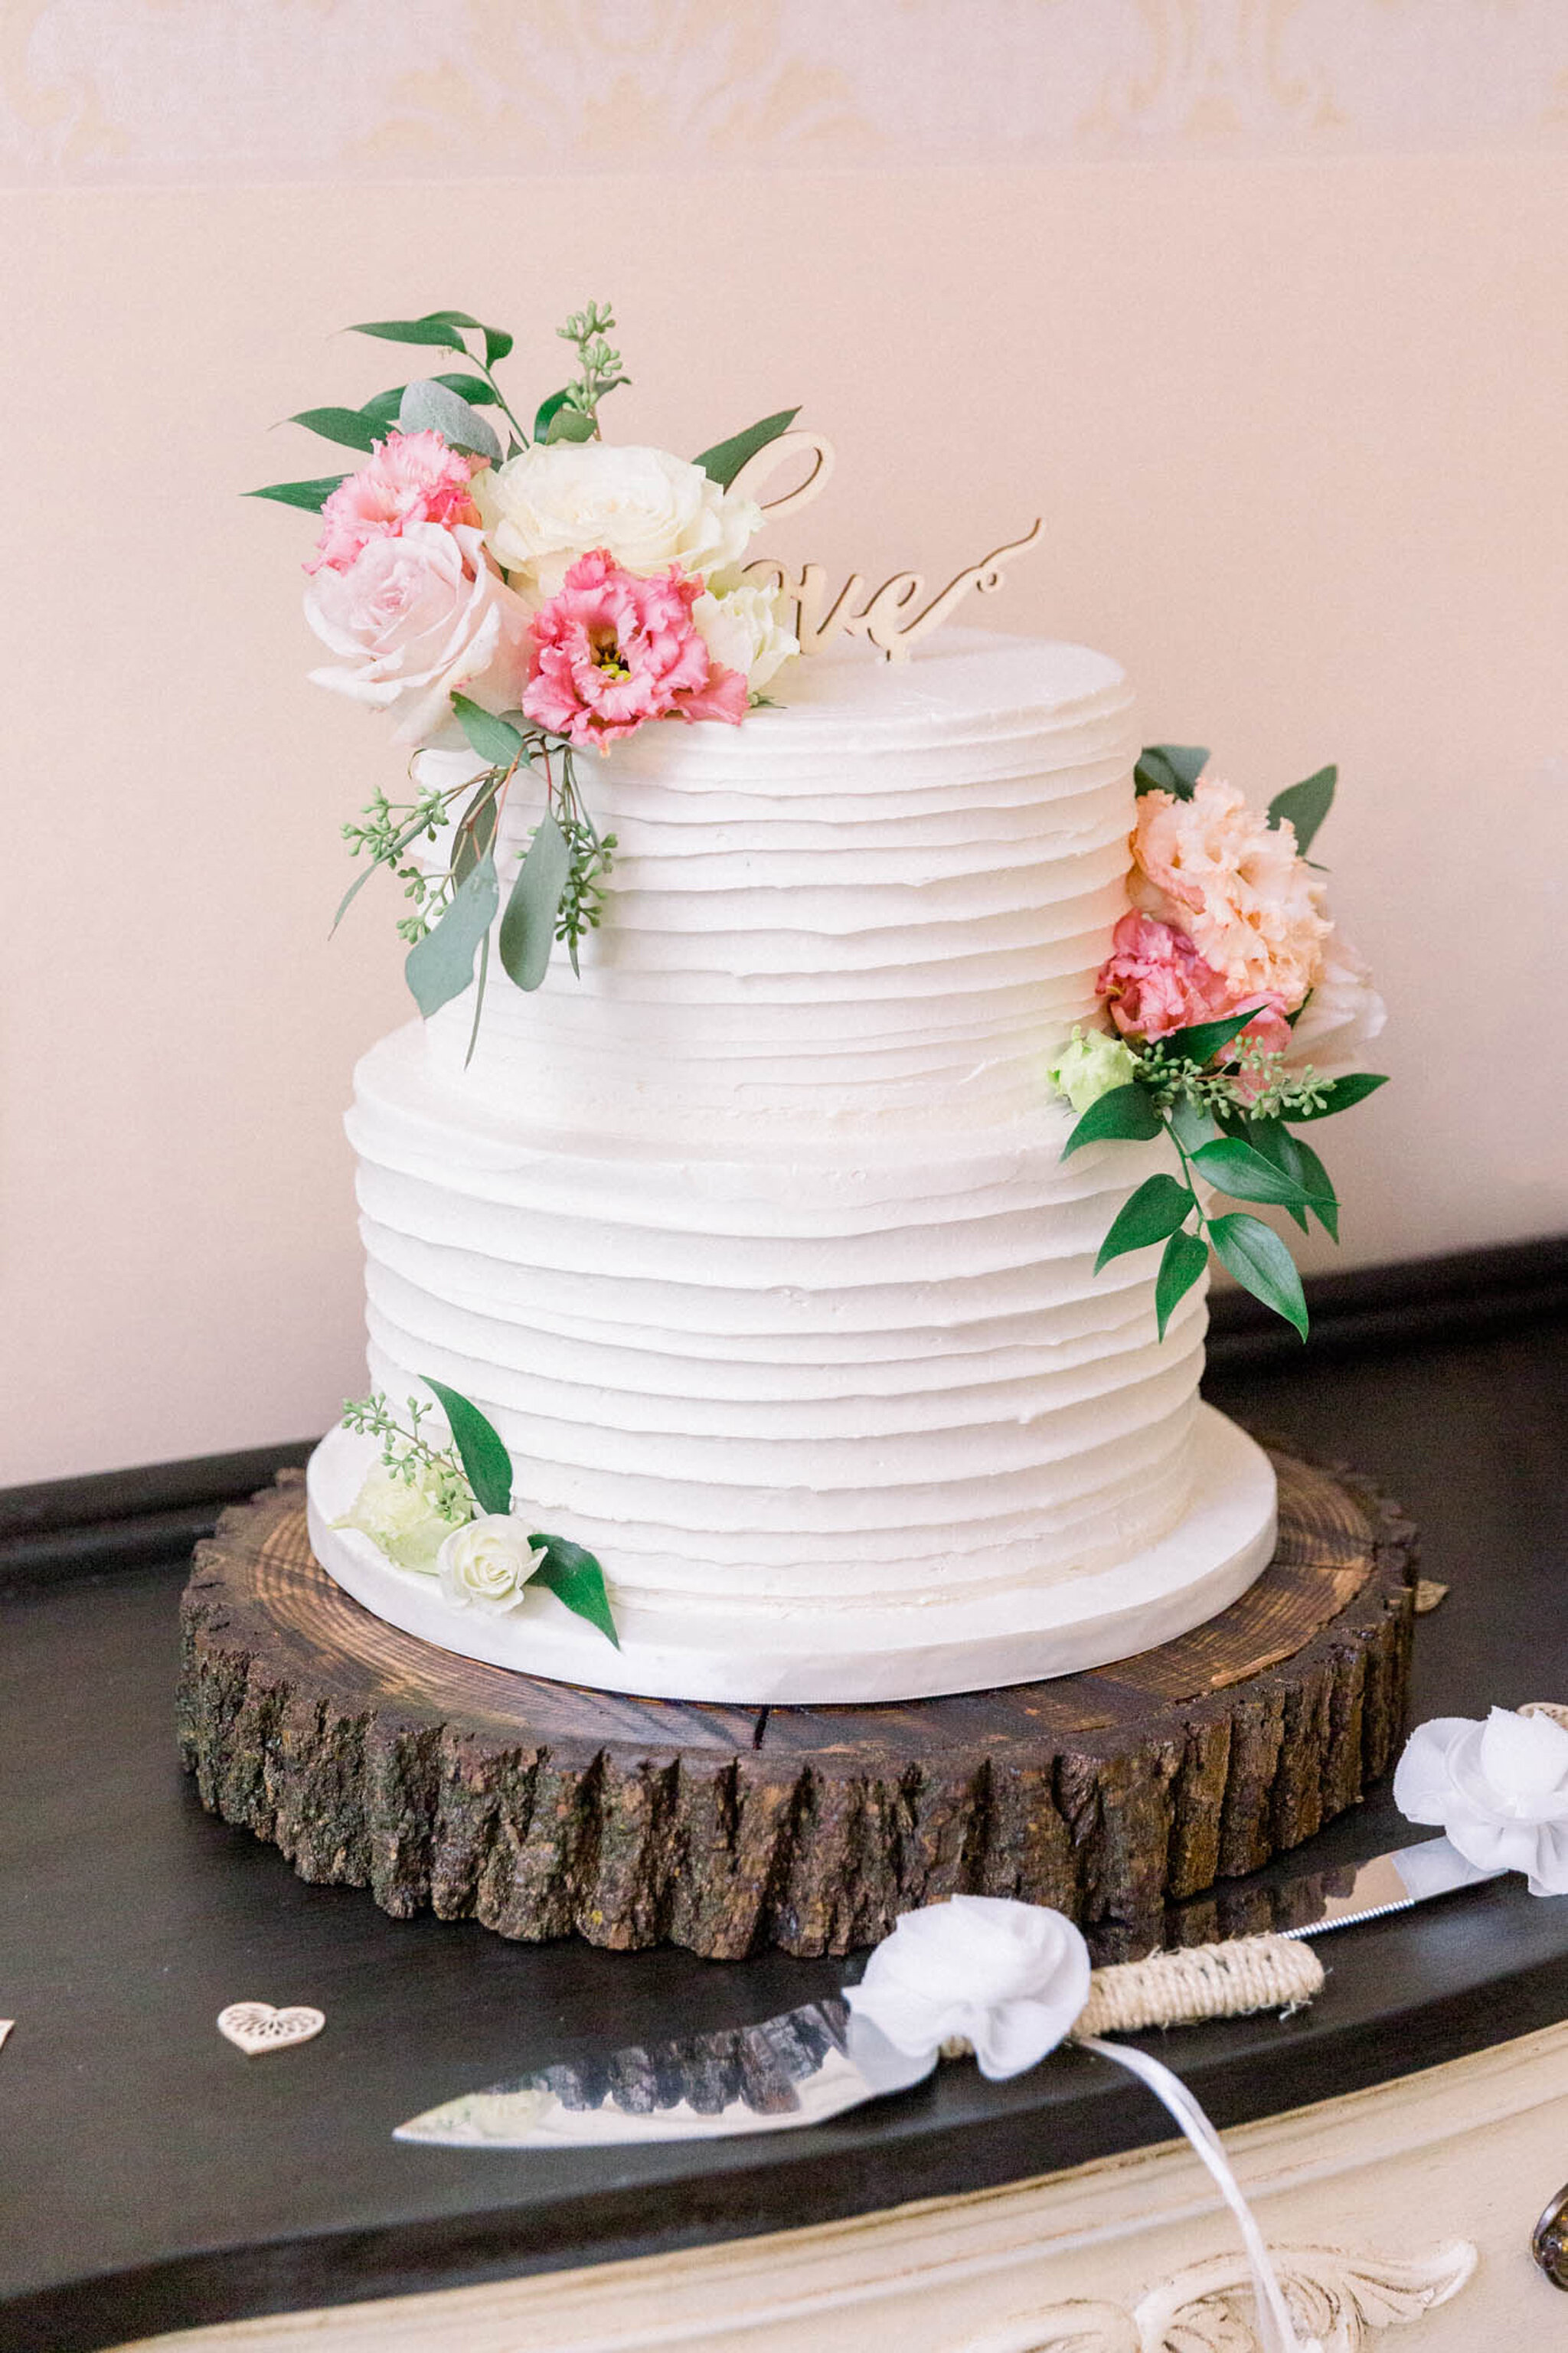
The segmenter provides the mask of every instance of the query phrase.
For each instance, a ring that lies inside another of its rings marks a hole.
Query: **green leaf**
[[[554,1593],[566,1608],[594,1625],[619,1650],[620,1644],[607,1597],[603,1570],[595,1556],[565,1538],[536,1532],[528,1538],[531,1546],[545,1549],[546,1556],[531,1579]]]
[[[1209,1252],[1203,1238],[1178,1229],[1167,1240],[1156,1278],[1155,1297],[1158,1337],[1163,1343],[1173,1311],[1205,1271]]]
[[[448,699],[472,749],[493,766],[510,768],[523,750],[524,736],[512,725],[490,712],[480,704],[455,691]]]
[[[499,882],[493,856],[486,855],[463,881],[436,926],[411,947],[405,964],[405,978],[422,1015],[427,1018],[464,990],[473,979],[475,956],[495,914],[499,900]]]
[[[362,411],[340,406],[328,406],[298,413],[288,420],[298,424],[325,438],[369,453],[376,436],[374,427]]]
[[[1103,1093],[1079,1118],[1062,1150],[1064,1159],[1084,1145],[1103,1140],[1151,1141],[1162,1133],[1162,1122],[1147,1091],[1133,1081]]]
[[[384,860],[376,860],[364,868],[355,878],[339,903],[331,930],[335,932],[353,902]]]
[[[457,826],[452,871],[456,881],[460,884],[493,846],[498,818],[497,800],[499,786],[493,776],[483,783]]]
[[[1321,1109],[1292,1111],[1289,1116],[1292,1124],[1331,1115],[1352,1107],[1388,1082],[1386,1074],[1357,1072],[1324,1083],[1325,1102]]]
[[[1114,1219],[1099,1251],[1094,1269],[1096,1275],[1113,1258],[1163,1240],[1198,1206],[1189,1187],[1163,1172],[1149,1177],[1132,1194]]]
[[[1184,1150],[1190,1155],[1218,1137],[1220,1131],[1214,1115],[1183,1097],[1175,1102],[1166,1114],[1166,1123]]]
[[[449,322],[456,314],[433,313],[417,320],[356,322],[346,331],[396,343],[436,346],[464,351],[462,340]]]
[[[471,314],[454,309],[435,310],[423,315],[423,322],[437,322],[480,332],[482,323]]]
[[[465,1072],[471,1063],[477,1045],[487,987],[490,950],[490,933],[487,930],[480,939],[478,969],[475,986],[473,1012],[463,1065]]]
[[[475,406],[499,404],[500,396],[494,387],[480,377],[463,373],[438,374],[428,380],[443,385]]]
[[[507,1448],[486,1416],[463,1395],[428,1375],[420,1377],[437,1398],[445,1413],[468,1480],[482,1514],[506,1515],[511,1508],[512,1467]]]
[[[371,428],[374,438],[384,438],[387,433],[395,428],[398,413],[405,386],[400,385],[376,396],[363,404],[358,413]]]
[[[1205,1064],[1254,1018],[1258,1008],[1255,1007],[1213,1021],[1194,1025],[1169,1034],[1160,1041],[1169,1058],[1187,1059],[1201,1066]]]
[[[545,976],[553,943],[556,917],[571,867],[571,853],[556,818],[548,810],[540,823],[513,884],[500,927],[499,944],[502,966],[520,989],[536,990]]]
[[[1331,764],[1278,795],[1268,807],[1268,817],[1270,828],[1278,828],[1283,820],[1293,824],[1299,853],[1305,855],[1331,807],[1337,781],[1337,765]]]
[[[788,430],[799,412],[798,406],[773,414],[700,454],[694,461],[721,488],[728,488],[739,472],[755,454]]]
[[[597,429],[594,417],[574,407],[563,406],[552,417],[545,435],[546,443],[584,443],[594,438]]]
[[[485,364],[491,369],[501,360],[508,356],[513,348],[514,337],[508,332],[485,326],[482,330],[485,339]]]
[[[1281,1120],[1260,1124],[1278,1128],[1282,1166],[1295,1176],[1310,1198],[1310,1208],[1326,1232],[1336,1243],[1339,1239],[1338,1222],[1339,1202],[1332,1185],[1318,1155],[1304,1140],[1295,1136]]]
[[[1293,1137],[1278,1116],[1254,1120],[1233,1109],[1226,1113],[1226,1133],[1241,1137],[1268,1160],[1299,1181],[1301,1165],[1292,1158]],[[1283,1204],[1293,1221],[1303,1233],[1309,1230],[1307,1208],[1295,1202]]]
[[[567,405],[570,396],[569,388],[563,388],[549,395],[540,405],[536,412],[533,426],[533,437],[536,441],[545,440],[551,422]]]
[[[1199,775],[1210,755],[1207,747],[1163,744],[1144,747],[1135,766],[1134,778],[1137,796],[1158,788],[1184,800],[1191,799]]]
[[[1201,1147],[1193,1156],[1194,1166],[1223,1192],[1247,1201],[1305,1208],[1319,1207],[1318,1198],[1281,1165],[1239,1137],[1226,1136]]]
[[[501,459],[501,445],[492,427],[465,400],[433,378],[411,382],[405,390],[398,415],[398,430],[409,434],[434,427],[451,447],[479,455],[498,465]]]
[[[248,497],[273,501],[309,512],[319,512],[328,498],[346,478],[343,473],[331,477],[270,485],[242,494]]]
[[[1304,1341],[1308,1329],[1308,1316],[1300,1278],[1287,1246],[1272,1229],[1257,1218],[1237,1211],[1209,1221],[1207,1231],[1215,1250],[1232,1275],[1244,1287],[1295,1327]]]

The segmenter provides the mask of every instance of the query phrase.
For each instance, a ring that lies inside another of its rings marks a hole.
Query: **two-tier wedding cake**
[[[1038,526],[929,596],[916,574],[828,594],[821,566],[744,558],[752,535],[821,486],[832,453],[784,410],[691,459],[601,438],[598,404],[626,378],[594,307],[567,322],[579,373],[523,426],[494,376],[511,338],[456,311],[365,325],[365,335],[461,354],[462,369],[297,420],[364,457],[353,472],[262,493],[322,513],[306,611],[331,659],[312,675],[386,714],[411,764],[412,799],[376,798],[345,834],[405,886],[408,980],[421,1013],[360,1063],[349,1130],[358,1156],[374,1388],[309,1467],[310,1536],[322,1567],[374,1613],[438,1646],[522,1672],[687,1701],[873,1701],[984,1688],[1089,1668],[1163,1643],[1226,1607],[1271,1557],[1274,1476],[1258,1446],[1199,1401],[1208,1252],[1303,1330],[1301,1287],[1280,1234],[1215,1193],[1335,1228],[1333,1188],[1298,1126],[1360,1099],[1375,1077],[1326,1078],[1302,1058],[1314,1035],[1370,1034],[1372,997],[1328,920],[1305,852],[1334,785],[1323,769],[1255,815],[1192,746],[1140,748],[1123,672],[1086,649],[937,624],[1037,537]],[[814,473],[764,508],[763,485],[805,456]]]

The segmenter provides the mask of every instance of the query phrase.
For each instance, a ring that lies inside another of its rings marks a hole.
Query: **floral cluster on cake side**
[[[1212,1196],[1282,1208],[1304,1233],[1311,1218],[1338,1240],[1338,1200],[1321,1158],[1296,1129],[1352,1106],[1386,1082],[1383,1076],[1352,1068],[1355,1056],[1382,1029],[1385,1012],[1365,966],[1326,913],[1324,875],[1306,856],[1332,802],[1338,770],[1330,765],[1280,794],[1261,815],[1237,787],[1206,773],[1207,749],[1165,744],[1146,748],[1137,766],[1138,814],[1131,842],[1130,902],[1095,982],[1106,1026],[1077,1029],[1050,1078],[1079,1115],[1063,1156],[1091,1142],[1169,1140],[1179,1173],[1157,1172],[1138,1187],[1111,1224],[1095,1269],[1129,1251],[1163,1244],[1155,1287],[1158,1334],[1207,1266],[1210,1249],[1240,1284],[1306,1335],[1307,1310],[1300,1275],[1283,1238],[1250,1210],[1211,1211]]]
[[[583,934],[597,925],[616,843],[595,828],[573,760],[657,722],[743,723],[797,648],[774,590],[742,576],[742,559],[763,516],[738,482],[748,463],[789,429],[796,411],[780,411],[689,460],[660,448],[604,442],[598,406],[626,377],[609,307],[591,304],[557,331],[576,353],[576,375],[540,402],[526,427],[494,375],[515,339],[456,309],[359,325],[353,332],[452,354],[458,368],[389,389],[360,406],[308,409],[290,420],[365,459],[344,475],[270,485],[252,494],[320,514],[320,536],[306,564],[305,618],[330,657],[311,680],[383,713],[409,758],[415,797],[396,803],[380,792],[343,836],[368,861],[338,913],[374,868],[387,866],[405,888],[408,985],[425,1015],[478,982],[475,1035],[488,973],[490,929],[501,901],[493,849],[501,807],[521,782],[539,793],[540,816],[507,902],[496,944],[505,975],[524,990],[539,987],[557,942],[576,960]]]

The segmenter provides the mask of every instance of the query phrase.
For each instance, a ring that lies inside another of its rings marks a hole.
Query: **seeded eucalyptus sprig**
[[[437,1513],[456,1525],[466,1524],[474,1510],[470,1485],[453,1446],[433,1446],[421,1427],[434,1409],[412,1395],[407,1400],[407,1423],[400,1422],[382,1391],[374,1391],[365,1399],[345,1401],[342,1420],[346,1428],[382,1440],[381,1461],[391,1475],[408,1486],[420,1488]]]

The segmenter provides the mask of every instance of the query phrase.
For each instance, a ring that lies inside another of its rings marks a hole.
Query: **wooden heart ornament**
[[[265,2001],[243,2001],[227,2005],[216,2020],[219,2031],[248,2057],[309,2041],[321,2031],[325,2023],[324,2013],[314,2008],[301,2005],[280,2010]]]

